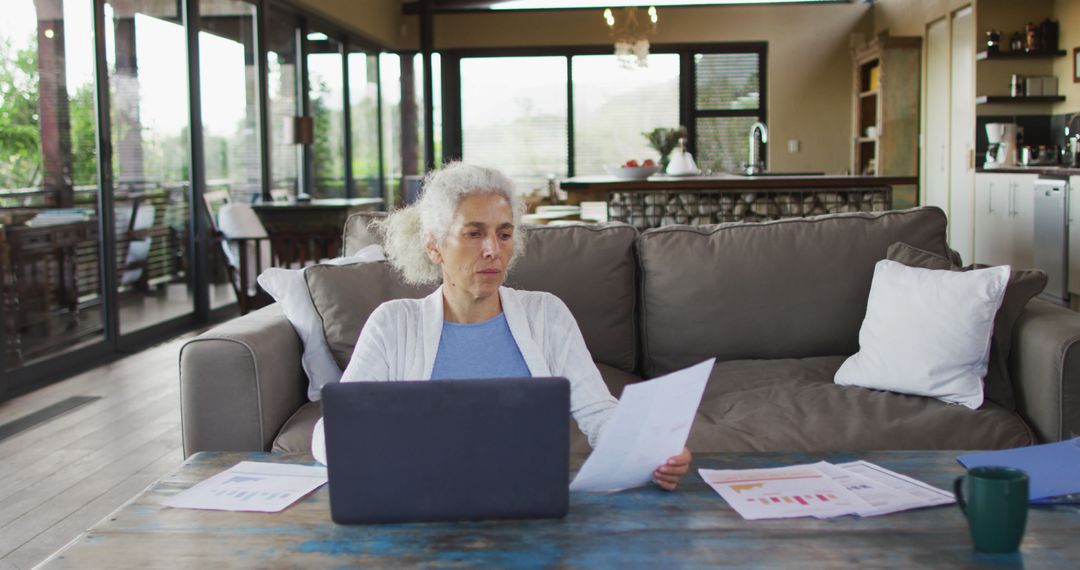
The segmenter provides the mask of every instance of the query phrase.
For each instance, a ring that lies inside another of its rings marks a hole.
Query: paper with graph
[[[860,509],[868,507],[867,503],[841,484],[812,466],[805,465],[766,469],[738,470],[717,470],[699,469],[700,476],[744,518],[750,520],[815,516],[829,517],[855,513]]]
[[[163,505],[178,508],[236,511],[279,512],[325,483],[327,479],[326,467],[252,462],[244,461],[197,484],[164,501]]]
[[[744,518],[749,520],[806,517],[828,518],[845,515],[872,516],[954,502],[951,494],[867,462],[861,461],[836,465],[825,462],[766,469],[734,470],[699,470],[700,476]]]

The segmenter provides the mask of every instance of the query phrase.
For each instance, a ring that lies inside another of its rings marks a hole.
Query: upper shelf
[[[976,105],[991,104],[1021,104],[1025,103],[1030,104],[1062,102],[1066,100],[1065,96],[1058,95],[1056,96],[1027,96],[1015,97],[1004,95],[1006,96],[978,96],[975,101]]]
[[[1022,60],[1047,59],[1066,56],[1067,52],[1063,50],[1055,50],[1057,51],[1039,52],[1016,52],[1012,51],[1006,52],[995,52],[981,51],[976,54],[976,60],[1000,59],[1003,60]]]

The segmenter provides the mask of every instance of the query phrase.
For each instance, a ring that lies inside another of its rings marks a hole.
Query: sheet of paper
[[[164,501],[163,505],[178,508],[236,511],[279,512],[325,483],[327,479],[326,467],[253,462],[244,461],[197,484]]]
[[[750,520],[803,517],[813,516],[825,518],[857,513],[871,507],[868,503],[812,465],[798,465],[787,467],[764,469],[734,470],[716,470],[700,469],[698,474],[734,509],[745,519]]]
[[[955,502],[953,494],[922,482],[879,466],[875,464],[860,460],[853,462],[839,464],[835,466],[850,472],[867,478],[883,486],[908,495],[914,498],[913,504],[900,510],[950,504]]]
[[[671,457],[682,451],[715,360],[710,359],[696,365],[645,382],[628,385],[624,390],[619,403],[604,429],[599,442],[570,485],[570,491],[613,492],[646,484],[651,480],[653,471]]]
[[[868,507],[855,513],[862,517],[875,516],[950,502],[947,497],[932,494],[928,496],[920,496],[907,491],[906,478],[894,479],[897,474],[875,465],[873,466],[889,474],[889,479],[897,482],[895,486],[859,473],[867,471],[863,466],[857,465],[852,469],[847,469],[825,462],[814,464],[814,466],[868,503]],[[914,489],[921,494],[925,494],[920,486]]]

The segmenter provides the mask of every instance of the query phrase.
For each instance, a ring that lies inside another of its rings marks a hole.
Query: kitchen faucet
[[[750,127],[749,138],[749,159],[745,174],[750,175],[761,174],[764,170],[762,161],[758,158],[759,152],[757,140],[755,134],[760,128],[761,138],[760,143],[766,143],[768,139],[768,130],[766,126],[763,122],[756,122]]]

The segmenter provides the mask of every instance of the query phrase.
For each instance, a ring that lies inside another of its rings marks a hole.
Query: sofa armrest
[[[185,457],[200,451],[270,451],[274,438],[283,424],[306,400],[307,379],[301,368],[301,341],[277,304],[218,325],[184,344],[180,353],[180,380],[183,445]]]
[[[1030,302],[1017,323],[1014,332],[1010,370],[1017,395],[1018,410],[1042,442],[1058,441],[1080,434],[1080,314],[1038,299]]]

